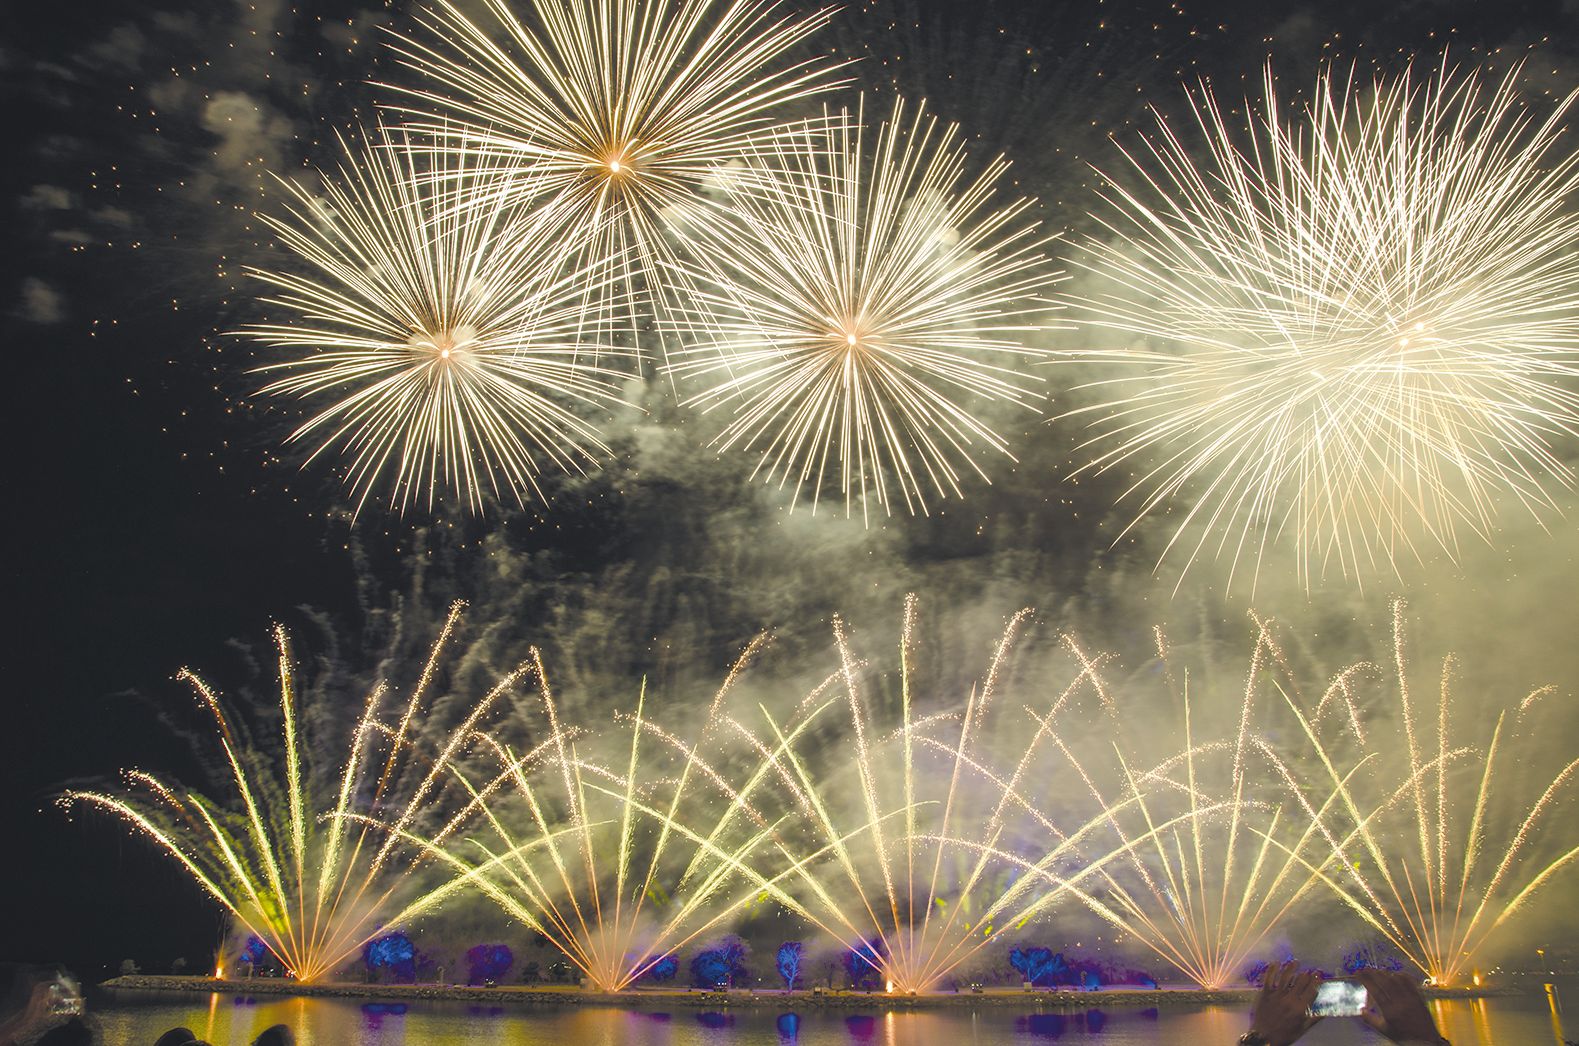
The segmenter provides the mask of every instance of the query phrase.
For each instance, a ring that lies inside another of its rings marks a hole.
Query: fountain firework
[[[1533,802],[1499,810],[1518,770],[1508,768],[1508,747],[1517,745],[1525,764],[1537,746],[1518,743],[1516,732],[1539,713],[1554,688],[1545,686],[1527,695],[1515,709],[1501,711],[1474,745],[1457,745],[1451,691],[1456,664],[1446,657],[1435,693],[1435,734],[1422,720],[1407,658],[1403,600],[1392,604],[1393,676],[1398,715],[1392,732],[1348,714],[1337,719],[1346,729],[1343,737],[1323,739],[1321,726],[1362,673],[1381,669],[1361,664],[1345,673],[1301,723],[1339,800],[1320,810],[1323,840],[1330,849],[1329,860],[1308,864],[1340,899],[1437,985],[1452,986],[1483,961],[1494,933],[1579,857],[1579,847],[1555,811],[1572,793],[1579,757],[1561,766]]]
[[[486,784],[457,772],[484,816],[470,835],[428,838],[395,829],[397,834],[455,872],[458,881],[474,885],[514,918],[549,940],[597,988],[615,992],[642,978],[659,963],[745,907],[770,901],[794,906],[781,884],[797,860],[780,832],[784,818],[770,818],[763,808],[795,790],[781,761],[783,748],[814,720],[806,717],[774,751],[724,712],[725,701],[739,677],[767,641],[760,635],[741,654],[712,698],[698,736],[689,743],[645,716],[645,686],[633,712],[621,717],[630,729],[612,768],[583,753],[599,739],[563,721],[539,651],[531,653],[543,714],[543,728],[535,744],[523,754],[491,734],[483,737],[502,769]]]
[[[1256,617],[1256,636],[1237,708],[1213,698],[1205,702],[1207,712],[1226,707],[1237,713],[1225,739],[1201,740],[1199,695],[1193,695],[1188,671],[1176,673],[1162,628],[1154,629],[1156,662],[1167,682],[1168,698],[1145,700],[1147,727],[1168,723],[1161,736],[1184,745],[1147,770],[1135,769],[1141,741],[1131,715],[1120,711],[1113,683],[1104,678],[1108,658],[1090,655],[1071,633],[1060,635],[1060,644],[1076,674],[1045,717],[1029,711],[1030,721],[1010,724],[1011,733],[1030,729],[1033,735],[1015,779],[1044,777],[1050,770],[1026,768],[1040,744],[1058,753],[1096,804],[1106,806],[1111,787],[1082,767],[1062,732],[1077,727],[1056,722],[1076,689],[1087,689],[1118,756],[1126,796],[1131,796],[1140,818],[1120,818],[1123,806],[1115,803],[1101,833],[1122,845],[1122,860],[1102,863],[1094,882],[1079,893],[1088,908],[1207,990],[1228,986],[1272,930],[1317,884],[1323,845],[1315,809],[1293,803],[1294,817],[1262,798],[1254,782],[1274,773],[1286,778],[1292,770],[1256,729],[1268,691],[1294,683],[1270,622]],[[1065,835],[1053,820],[1037,815],[1029,822],[1049,839],[1040,845],[1065,844]],[[1014,865],[1039,876],[1032,863],[1011,855]],[[1137,842],[1135,826],[1151,830]]]
[[[1111,658],[1092,655],[1067,631],[1056,642],[1073,675],[1038,708],[1014,704],[1004,692],[1031,610],[1011,616],[982,679],[961,700],[923,713],[918,692],[917,599],[905,600],[896,695],[880,703],[842,620],[833,627],[839,667],[799,701],[783,726],[764,708],[765,729],[749,730],[725,705],[766,636],[749,643],[711,699],[692,742],[647,717],[645,687],[622,726],[598,734],[564,719],[539,652],[498,683],[433,754],[412,734],[461,606],[454,605],[397,725],[381,720],[382,685],[370,694],[332,801],[322,802],[304,760],[294,673],[283,630],[279,631],[284,781],[203,681],[183,670],[214,719],[239,802],[233,810],[140,772],[128,773],[129,794],[72,790],[61,801],[105,808],[155,840],[301,981],[322,979],[373,937],[473,888],[558,948],[592,985],[624,989],[730,918],[770,905],[810,921],[892,991],[923,992],[956,977],[980,952],[1066,902],[1081,905],[1206,989],[1226,987],[1294,906],[1323,884],[1439,985],[1457,981],[1494,932],[1579,855],[1579,846],[1553,854],[1552,814],[1579,771],[1579,758],[1563,766],[1521,818],[1506,822],[1493,811],[1512,726],[1539,712],[1545,689],[1499,717],[1483,750],[1450,746],[1447,663],[1432,738],[1422,735],[1406,666],[1401,602],[1394,607],[1394,657],[1407,771],[1391,775],[1378,752],[1393,747],[1363,701],[1364,662],[1337,674],[1317,702],[1306,702],[1270,622],[1260,619],[1238,704],[1203,702],[1155,629],[1156,662],[1142,674],[1167,680],[1167,698],[1146,701],[1148,724],[1176,719],[1149,741],[1131,726],[1136,702],[1108,677]],[[480,725],[502,696],[528,675],[536,681],[542,722],[524,751]],[[1285,707],[1308,746],[1276,749],[1261,733]],[[1220,741],[1199,722],[1227,709],[1234,722]],[[425,864],[449,877],[436,888],[414,873]],[[1330,719],[1348,740],[1323,739]],[[1281,807],[1256,782],[1274,782]]]
[[[276,626],[284,775],[272,754],[250,743],[242,721],[227,712],[213,689],[188,668],[177,676],[194,688],[200,705],[212,716],[236,800],[231,806],[136,770],[125,772],[126,792],[71,790],[59,799],[66,810],[80,804],[107,811],[156,843],[245,929],[273,953],[290,977],[312,983],[335,971],[384,928],[410,921],[467,887],[461,878],[430,889],[417,874],[425,856],[420,849],[400,845],[406,828],[451,818],[434,835],[447,839],[475,809],[468,803],[452,804],[458,791],[448,786],[444,767],[459,755],[469,736],[524,674],[526,665],[500,679],[434,753],[417,736],[439,661],[456,627],[463,605],[454,604],[398,719],[392,726],[379,715],[389,688],[381,683],[372,689],[353,732],[346,760],[333,790],[326,790],[305,759],[297,676],[284,628]],[[366,818],[353,812],[354,801],[366,790],[370,809],[397,829],[392,833],[370,832]]]
[[[842,670],[835,678],[849,714],[848,736],[831,769],[819,773],[792,747],[787,753],[808,803],[805,819],[821,855],[796,863],[795,909],[878,970],[891,991],[916,992],[936,987],[988,946],[1066,901],[1079,901],[1119,922],[1094,891],[1120,884],[1119,865],[1135,864],[1190,822],[1228,810],[1235,804],[1201,798],[1165,817],[1152,814],[1141,786],[1163,779],[1168,764],[1146,773],[1131,773],[1122,760],[1103,762],[1100,771],[1061,740],[1051,725],[1097,668],[1093,663],[1041,713],[1026,709],[1029,720],[992,727],[1002,677],[1030,610],[1013,615],[998,643],[987,673],[959,708],[918,715],[914,673],[917,599],[907,597],[901,638],[897,726],[884,732],[877,723],[843,622],[834,623]],[[1089,786],[1089,800],[1073,818],[1043,813],[1048,781],[1080,779]],[[1007,773],[994,767],[990,753],[1004,745],[1020,756]],[[1058,766],[1038,765],[1037,754],[1044,741],[1059,754]],[[839,790],[856,795],[852,817],[834,797]],[[1094,774],[1112,779],[1110,792],[1096,785]]]
[[[1178,717],[1161,736],[1184,745],[1181,751],[1143,752],[1105,674],[1110,659],[1089,654],[1073,634],[1061,633],[1058,643],[1074,674],[1041,711],[994,696],[1028,609],[1010,620],[983,686],[967,700],[957,740],[942,740],[909,724],[907,679],[904,734],[943,764],[918,773],[907,737],[900,753],[904,792],[916,812],[933,807],[934,825],[918,832],[913,818],[898,845],[904,861],[889,861],[882,838],[873,841],[894,916],[882,927],[894,982],[923,989],[1008,930],[1018,929],[1064,899],[1080,903],[1205,988],[1223,988],[1277,923],[1316,885],[1322,845],[1314,811],[1301,808],[1293,819],[1252,793],[1266,763],[1288,775],[1283,759],[1255,731],[1258,699],[1263,701],[1271,672],[1288,670],[1269,623],[1258,619],[1256,641],[1229,739],[1202,741],[1187,674],[1175,676],[1162,630],[1155,630],[1156,655],[1169,685],[1169,697],[1146,701],[1146,724]],[[947,791],[920,803],[913,798],[916,782],[948,780]],[[928,850],[932,863],[916,876],[916,847]],[[913,602],[907,605],[906,644],[913,629]]]

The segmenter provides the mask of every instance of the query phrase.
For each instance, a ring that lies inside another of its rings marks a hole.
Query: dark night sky
[[[681,586],[648,573],[687,562],[687,544],[721,506],[773,533],[779,519],[736,492],[728,470],[704,474],[722,499],[698,506],[696,487],[637,472],[639,438],[629,440],[607,478],[574,487],[568,508],[472,521],[370,512],[348,528],[331,481],[275,450],[290,418],[249,404],[251,352],[220,333],[250,316],[238,265],[266,250],[247,212],[259,202],[260,156],[283,171],[326,156],[324,134],[373,112],[379,48],[373,25],[403,20],[404,4],[220,0],[191,4],[79,1],[11,6],[0,54],[9,147],[2,201],[10,245],[0,296],[8,363],[8,484],[13,524],[6,574],[14,623],[1,696],[0,959],[64,959],[88,969],[131,955],[157,966],[211,949],[220,920],[159,856],[104,823],[67,823],[48,801],[65,781],[105,777],[124,764],[192,771],[187,754],[155,714],[188,698],[169,678],[185,662],[238,675],[229,641],[262,642],[270,620],[301,621],[299,607],[318,607],[354,630],[371,576],[380,592],[408,585],[414,548],[433,551],[452,594],[464,595],[499,542],[537,563],[559,606],[591,603],[576,587],[620,569],[627,591],[672,594],[650,617],[697,613],[702,646],[724,648],[766,620],[730,625],[729,568],[714,564]],[[1519,54],[1537,44],[1531,76],[1565,90],[1574,83],[1579,4],[1564,2],[1139,3],[978,0],[952,5],[888,1],[846,9],[824,41],[862,61],[855,73],[865,85],[922,94],[991,149],[1009,153],[1020,188],[1040,197],[1053,224],[1077,221],[1089,182],[1080,163],[1138,119],[1142,101],[1177,104],[1181,78],[1254,83],[1269,52],[1286,78],[1304,84],[1321,55],[1340,54],[1397,66],[1400,53]],[[1015,477],[931,519],[890,521],[880,551],[886,568],[930,578],[967,575],[978,565],[1033,564],[993,590],[1038,600],[1037,586],[1078,586],[1102,547],[1104,489],[1056,490],[1056,446],[1027,454]],[[851,594],[832,591],[788,604],[821,620]],[[1560,569],[1572,577],[1572,518],[1550,540]]]

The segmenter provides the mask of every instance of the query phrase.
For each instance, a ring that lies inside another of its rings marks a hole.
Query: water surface
[[[1248,1006],[1173,1007],[1147,1011],[1124,1007],[1057,1012],[995,1005],[973,1010],[871,1011],[805,1009],[643,1010],[596,1006],[496,1007],[457,1002],[375,1002],[322,998],[236,997],[221,995],[122,995],[94,1006],[110,1045],[150,1046],[162,1031],[181,1024],[215,1046],[247,1046],[265,1028],[281,1022],[295,1029],[299,1046],[460,1046],[489,1043],[529,1046],[962,1046],[981,1044],[1040,1044],[1055,1041],[1084,1046],[1135,1046],[1160,1043],[1231,1044],[1246,1030]],[[1443,1031],[1457,1046],[1477,1043],[1546,1046],[1579,1036],[1579,1013],[1563,1012],[1573,994],[1541,995],[1432,1003]],[[1353,1020],[1328,1020],[1301,1039],[1301,1046],[1335,1046],[1383,1041]]]

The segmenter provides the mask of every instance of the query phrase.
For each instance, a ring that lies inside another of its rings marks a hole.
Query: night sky
[[[62,959],[88,973],[132,955],[152,970],[211,953],[220,916],[151,848],[98,818],[65,819],[50,800],[63,787],[136,765],[191,778],[198,771],[178,729],[192,723],[189,694],[170,678],[182,664],[204,669],[227,692],[269,696],[268,677],[252,660],[276,619],[312,639],[327,621],[359,673],[376,660],[358,641],[393,599],[431,615],[453,597],[471,599],[473,622],[509,619],[508,631],[630,680],[712,672],[758,627],[781,626],[797,650],[823,640],[833,611],[891,630],[904,590],[988,622],[1032,603],[1089,621],[1100,642],[1124,648],[1156,618],[1187,611],[1242,624],[1248,599],[1216,587],[1208,570],[1171,598],[1174,576],[1149,577],[1154,556],[1145,531],[1113,548],[1119,477],[1067,484],[1071,433],[1042,419],[1015,418],[1018,462],[924,520],[898,515],[868,531],[835,515],[786,517],[774,493],[747,486],[740,461],[714,459],[695,423],[658,396],[614,426],[615,461],[594,477],[551,484],[546,509],[389,513],[375,505],[352,523],[333,476],[281,447],[297,408],[253,400],[261,351],[225,333],[259,316],[240,267],[281,258],[252,214],[271,194],[266,173],[332,161],[332,130],[369,122],[388,93],[367,82],[401,75],[384,56],[378,26],[406,27],[408,4],[225,0],[197,4],[77,2],[8,6],[0,49],[8,141],[3,204],[9,242],[0,305],[10,363],[7,479],[12,519],[6,586],[13,617],[0,716],[1,959]],[[1182,83],[1208,78],[1225,98],[1253,88],[1269,54],[1285,83],[1307,84],[1327,56],[1395,69],[1413,52],[1433,62],[1444,45],[1468,64],[1529,56],[1529,91],[1571,90],[1579,70],[1579,2],[1119,3],[983,0],[958,3],[856,0],[816,42],[852,59],[859,86],[925,97],[981,151],[1010,156],[1015,191],[1035,195],[1051,228],[1079,230],[1093,201],[1088,163],[1115,160],[1108,138],[1146,125],[1145,104],[1178,108]],[[1576,697],[1573,512],[1546,533],[1510,515],[1504,542],[1354,593],[1340,582],[1309,594],[1273,584],[1254,601],[1286,620],[1371,627],[1384,621],[1390,593],[1407,593],[1427,638],[1513,664],[1502,700],[1545,680]],[[1491,689],[1501,678],[1489,667],[1473,678]]]

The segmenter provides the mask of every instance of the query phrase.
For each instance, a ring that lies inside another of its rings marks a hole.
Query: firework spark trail
[[[1365,740],[1365,732],[1355,698],[1355,678],[1360,675],[1377,672],[1376,666],[1366,662],[1361,662],[1350,666],[1334,676],[1316,707],[1312,719],[1318,726],[1327,707],[1334,699],[1341,699],[1347,715],[1350,728],[1356,740],[1363,744]]]
[[[1093,433],[1081,471],[1134,469],[1135,522],[1187,500],[1162,557],[1179,556],[1182,576],[1203,555],[1228,558],[1232,574],[1248,564],[1252,583],[1271,550],[1287,539],[1305,583],[1331,572],[1352,578],[1439,550],[1456,558],[1463,530],[1489,540],[1499,500],[1513,500],[1540,517],[1556,510],[1554,492],[1575,480],[1558,451],[1579,429],[1579,214],[1568,205],[1579,182],[1579,155],[1558,145],[1573,93],[1539,119],[1518,99],[1515,69],[1493,89],[1444,65],[1421,86],[1407,74],[1365,87],[1325,69],[1308,108],[1283,114],[1267,68],[1264,114],[1232,127],[1208,88],[1190,98],[1205,161],[1163,119],[1143,149],[1124,153],[1140,180],[1133,192],[1113,182],[1106,192],[1108,239],[1090,238],[1078,264],[1109,285],[1075,301],[1078,319],[1162,345],[1074,352],[1072,358],[1119,363],[1126,373],[1086,386],[1096,401],[1065,416],[1088,417]]]
[[[350,807],[359,787],[369,783],[369,737],[387,686],[374,686],[351,739],[349,755],[324,810],[318,805],[320,785],[300,759],[299,701],[290,650],[283,628],[273,630],[279,656],[282,737],[286,750],[284,782],[269,756],[245,744],[214,691],[188,668],[177,676],[192,685],[199,701],[213,717],[224,759],[241,808],[238,815],[199,793],[173,788],[141,770],[127,773],[128,793],[70,790],[59,800],[66,810],[80,803],[102,809],[130,824],[171,855],[200,886],[277,957],[289,975],[308,983],[332,974],[368,940],[386,928],[409,922],[467,885],[456,881],[428,890],[414,875],[425,862],[424,852],[385,844],[371,858],[373,824]],[[452,633],[463,604],[453,605],[422,678],[412,694],[398,735],[374,788],[373,806],[388,805],[391,791],[413,775],[411,766],[420,749],[406,729],[413,717],[420,715],[432,666]],[[436,790],[431,769],[393,811],[394,822],[403,825],[446,808],[449,792]],[[434,765],[454,759],[459,746],[520,674],[518,669],[475,705]],[[151,803],[138,790],[152,793]]]
[[[617,308],[623,260],[616,254],[586,253],[572,266],[563,260],[579,241],[502,201],[457,209],[442,205],[445,192],[475,192],[483,176],[478,157],[463,150],[423,153],[404,132],[383,129],[359,147],[341,140],[346,156],[335,175],[324,173],[313,188],[285,180],[284,216],[261,216],[287,250],[307,265],[307,273],[248,267],[249,274],[274,290],[264,301],[290,313],[291,322],[249,324],[238,333],[297,355],[258,368],[277,377],[259,393],[321,403],[290,439],[317,443],[307,460],[338,454],[358,512],[382,486],[392,509],[452,496],[478,511],[483,495],[545,498],[538,479],[546,469],[581,472],[610,453],[585,413],[602,412],[620,401],[619,374],[584,358],[599,309]],[[590,289],[600,294],[594,306],[584,300]]]
[[[809,800],[781,759],[777,759],[774,754],[760,738],[742,723],[731,717],[725,717],[725,722],[736,736],[754,750],[772,769],[779,782],[790,795],[794,797],[797,806],[804,812],[809,812]]]
[[[1401,708],[1408,764],[1402,779],[1378,771],[1356,780],[1359,765],[1391,766],[1384,753],[1397,750],[1396,739],[1357,738],[1356,768],[1340,775],[1343,751],[1323,740],[1314,717],[1305,719],[1293,698],[1288,699],[1341,802],[1320,812],[1323,837],[1334,859],[1310,867],[1336,895],[1436,984],[1453,985],[1481,960],[1496,929],[1579,857],[1579,846],[1568,848],[1549,818],[1553,805],[1579,779],[1579,758],[1565,764],[1521,817],[1494,817],[1508,716],[1499,712],[1485,748],[1449,747],[1451,658],[1447,659],[1438,696],[1435,752],[1417,728],[1411,708],[1403,601],[1397,600],[1392,614],[1395,684]],[[1488,850],[1504,854],[1489,876],[1481,859]],[[1496,833],[1496,824],[1518,824],[1510,836]],[[1299,795],[1301,784],[1285,772],[1286,787]],[[1551,861],[1535,853],[1538,845],[1558,853]],[[1414,836],[1409,846],[1389,846],[1387,841]],[[1355,860],[1350,852],[1357,846],[1369,860]],[[1474,769],[1473,784],[1460,775]]]
[[[687,405],[730,413],[712,444],[722,454],[737,448],[760,455],[753,476],[793,490],[792,507],[808,494],[814,510],[836,474],[847,515],[891,512],[890,500],[924,514],[931,499],[962,495],[962,470],[988,478],[978,457],[983,450],[1013,458],[1007,441],[978,414],[994,401],[1035,412],[1040,381],[1017,366],[1045,354],[1026,340],[1049,326],[1052,307],[1042,296],[1060,278],[1041,254],[1046,242],[1023,199],[996,210],[991,205],[1007,163],[999,157],[971,180],[961,136],[918,107],[911,118],[899,99],[869,149],[861,119],[830,120],[758,150],[748,166],[780,172],[769,184],[732,196],[748,234],[697,232],[711,264],[682,270],[697,292],[678,307],[682,325],[668,371],[685,388]]]
[[[401,62],[420,76],[419,86],[387,84],[413,101],[403,111],[435,139],[437,148],[477,152],[494,173],[482,190],[454,194],[459,207],[503,201],[536,207],[590,257],[629,256],[652,305],[661,309],[674,298],[690,299],[694,288],[676,264],[684,252],[683,239],[694,225],[734,227],[731,210],[719,204],[723,185],[747,186],[754,178],[742,158],[768,142],[785,149],[825,147],[812,140],[786,134],[781,119],[807,100],[839,86],[836,64],[817,57],[790,57],[833,15],[832,7],[797,16],[775,0],[681,0],[675,3],[646,3],[641,0],[576,0],[531,3],[522,18],[503,0],[485,0],[486,19],[475,21],[449,0],[417,14],[426,40],[397,36],[389,42]],[[608,310],[594,309],[598,330],[609,334],[619,325],[640,343],[644,318],[636,300],[626,299]],[[584,299],[590,304],[607,295],[608,287],[587,286]],[[442,111],[445,121],[435,122],[422,107]]]

